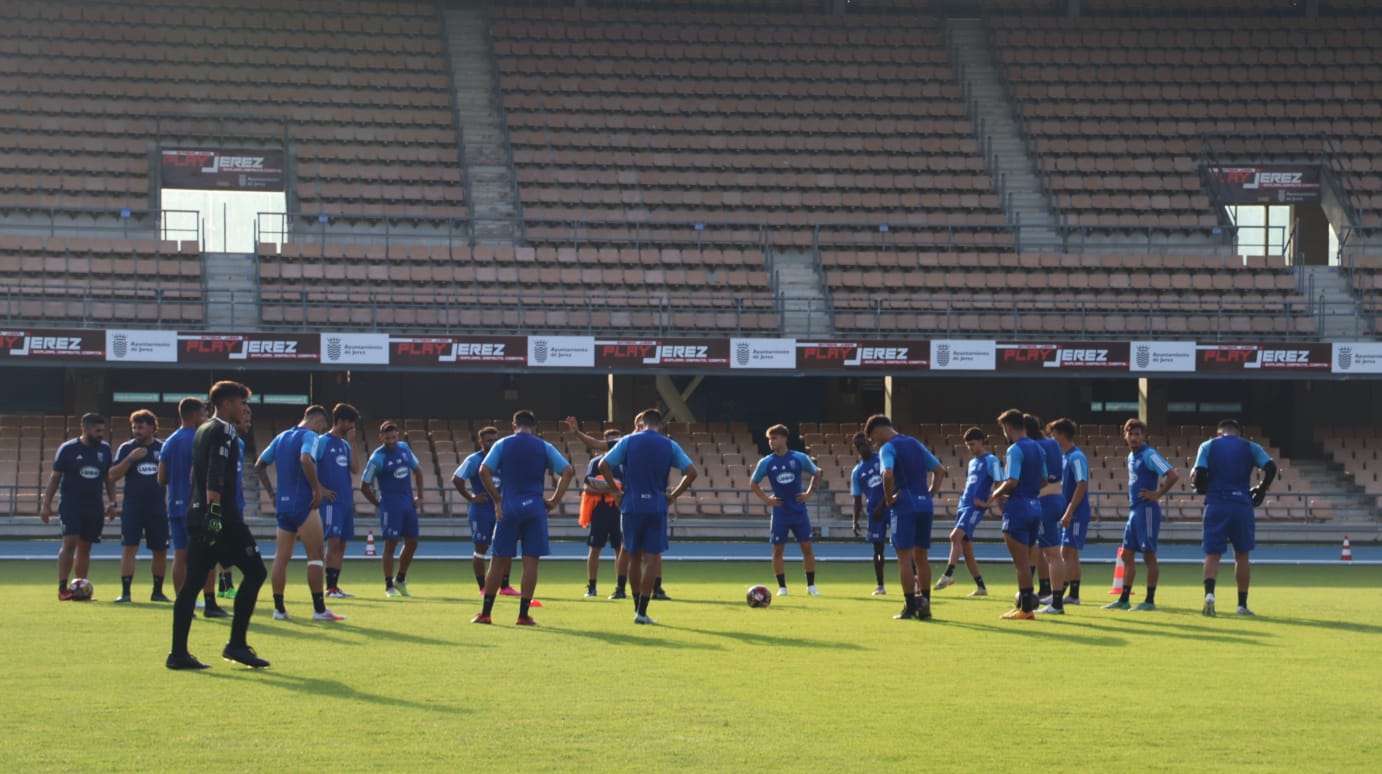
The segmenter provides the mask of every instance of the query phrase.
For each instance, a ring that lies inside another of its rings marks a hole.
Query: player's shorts
[[[121,546],[138,546],[142,537],[151,551],[165,551],[169,543],[169,521],[165,513],[160,510],[152,513],[146,510],[121,510]]]
[[[1071,528],[1061,528],[1061,537],[1060,546],[1065,547],[1070,547],[1080,551],[1084,550],[1091,517],[1088,513],[1082,515],[1078,513],[1072,518]]]
[[[355,532],[355,523],[353,506],[324,503],[320,508],[324,537],[328,539],[340,539],[346,541],[352,540],[356,537]]]
[[[1247,552],[1255,549],[1255,515],[1253,506],[1249,503],[1218,502],[1205,504],[1203,518],[1203,550],[1206,555],[1222,555],[1230,542],[1236,552]]]
[[[478,547],[490,545],[493,541],[496,522],[494,510],[489,508],[480,509],[472,506],[468,511],[467,520],[470,530],[473,544]]]
[[[1023,545],[1032,546],[1036,544],[1042,516],[1041,505],[1036,497],[1014,497],[1008,499],[1003,515],[1002,530]]]
[[[104,514],[99,505],[94,509],[87,509],[73,513],[59,512],[63,536],[77,536],[80,540],[91,543],[100,542],[105,522]]]
[[[963,531],[965,540],[972,540],[974,535],[975,530],[985,515],[987,509],[969,508],[960,508],[957,513],[954,529],[958,529]]]
[[[189,542],[185,516],[170,516],[168,520],[172,547],[176,550],[187,550]]]
[[[1049,495],[1038,499],[1042,510],[1037,545],[1041,548],[1053,548],[1060,545],[1061,535],[1060,523],[1067,506],[1067,500],[1062,495]]]
[[[307,521],[311,513],[311,509],[301,512],[276,512],[277,527],[282,530],[294,533],[298,532]]]
[[[770,521],[770,543],[775,545],[787,543],[789,532],[798,543],[809,543],[813,541],[812,528],[809,516],[805,511],[781,513],[775,508]]]
[[[595,507],[591,516],[590,530],[587,541],[587,546],[595,548],[602,548],[607,544],[617,552],[623,544],[623,534],[621,528],[621,515],[618,509],[601,504]]]
[[[415,508],[407,507],[408,508],[380,509],[379,516],[382,537],[387,540],[409,539],[419,537],[420,533],[418,513]]]
[[[897,551],[904,551],[918,548],[929,549],[931,545],[931,534],[934,516],[933,512],[901,512],[894,509],[891,516],[892,536],[892,544]]]
[[[1156,502],[1132,507],[1125,530],[1122,547],[1126,549],[1139,552],[1154,552],[1158,550],[1158,542],[1161,514],[1160,506]]]
[[[622,530],[624,551],[634,554],[638,553],[657,554],[665,553],[669,549],[668,530],[668,517],[666,512],[656,513],[622,513]],[[592,520],[592,528],[594,524],[596,516]]]
[[[518,543],[522,543],[522,556],[544,557],[550,553],[548,529],[548,514],[540,498],[534,498],[537,507],[510,511],[506,504],[504,518],[496,523],[492,546],[492,555],[497,557],[512,558],[518,556]]]
[[[867,526],[867,530],[866,541],[873,543],[884,543],[888,541],[888,537],[890,517],[889,518],[869,519]]]

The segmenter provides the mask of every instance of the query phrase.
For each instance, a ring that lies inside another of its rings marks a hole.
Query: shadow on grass
[[[1128,629],[1137,633],[1178,638],[1191,637],[1197,640],[1222,642],[1227,644],[1244,645],[1267,645],[1263,638],[1276,636],[1261,632],[1247,632],[1217,629],[1208,624],[1200,624],[1178,623],[1166,620],[1162,612],[1148,614],[1124,615],[1117,618],[1110,617],[1103,620],[1084,620],[1083,624],[1100,628],[1113,625],[1129,625],[1133,627],[1147,627],[1143,629]]]
[[[711,643],[702,643],[660,639],[654,636],[643,636],[603,630],[597,631],[568,628],[553,628],[537,627],[536,632],[540,634],[589,639],[612,645],[625,645],[675,649],[724,650],[722,646]],[[678,627],[658,625],[650,627],[638,627],[639,631],[654,635],[659,629],[674,630]]]
[[[1319,628],[1354,633],[1376,635],[1382,634],[1382,625],[1369,624],[1350,621],[1308,619],[1285,617],[1278,617],[1267,615],[1244,617],[1248,621],[1261,621],[1268,624],[1281,623],[1286,625],[1313,628]]]
[[[342,682],[323,678],[304,677],[270,669],[261,670],[239,669],[231,671],[202,671],[202,675],[211,679],[249,681],[273,686],[305,694],[315,698],[329,697],[344,700],[363,702],[383,706],[446,714],[473,714],[471,710],[403,699],[367,692]]]
[[[436,646],[451,648],[461,646],[491,647],[484,644],[464,643],[440,639],[383,628],[373,628],[345,623],[322,623],[293,621],[257,624],[251,629],[251,633],[299,639],[328,640],[337,645],[350,646],[385,640],[401,643]],[[363,642],[354,640],[352,636],[364,638]]]
[[[1092,627],[1092,624],[1081,622],[1062,623],[1056,626],[1045,624],[1040,621],[1005,621],[997,620],[992,624],[979,624],[955,621],[937,620],[933,625],[940,625],[983,632],[987,634],[999,634],[1038,639],[1050,639],[1098,647],[1125,647],[1129,642],[1123,638],[1104,634],[1094,635],[1079,630],[1080,627]]]
[[[732,631],[661,625],[657,628],[705,635],[723,637],[747,644],[778,647],[806,648],[832,650],[863,651],[872,649],[856,643],[837,641],[817,640],[795,637],[772,636],[743,631]]]

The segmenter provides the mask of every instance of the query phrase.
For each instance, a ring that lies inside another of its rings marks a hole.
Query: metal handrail
[[[0,218],[0,233],[13,234],[28,234],[37,231],[50,237],[86,233],[101,236],[117,233],[123,238],[136,238],[142,234],[169,241],[196,241],[200,246],[202,233],[199,211],[193,210],[145,208],[100,208],[20,205],[3,207],[3,214],[7,217]],[[90,223],[58,225],[59,216],[75,219],[79,217],[92,219]],[[26,222],[35,218],[44,219],[38,224]],[[104,217],[114,219],[104,223],[99,220]]]

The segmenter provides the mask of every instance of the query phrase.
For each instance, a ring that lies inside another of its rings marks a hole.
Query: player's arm
[[[235,439],[218,426],[207,438],[207,450],[212,458],[208,461],[205,494],[209,506],[215,504],[218,509],[221,502],[221,491],[230,484],[226,470]]]
[[[420,508],[423,502],[425,487],[425,479],[423,471],[420,465],[415,465],[412,471],[415,483],[414,508]]]
[[[865,506],[864,497],[857,493],[853,495],[852,530],[857,538],[860,531],[860,519],[863,514]]]
[[[108,475],[104,483],[108,500],[107,513],[107,521],[113,521],[118,514],[118,507],[116,487],[115,482]]]
[[[934,466],[929,471],[931,477],[929,491],[933,498],[939,495],[942,483],[948,476],[948,469],[933,458]]]
[[[48,523],[52,515],[52,503],[60,485],[62,477],[62,473],[56,470],[52,471],[43,496],[40,511],[40,515],[44,523]]]
[[[568,463],[561,471],[556,488],[551,498],[544,502],[549,513],[557,508],[562,498],[565,494],[571,483],[574,478],[575,472],[574,467]]]
[[[253,470],[255,475],[261,486],[268,494],[271,499],[277,499],[273,485],[267,473],[267,468],[275,460],[278,437],[275,438],[256,461]]]
[[[605,479],[601,483],[614,480],[613,470],[607,459],[601,458],[598,466],[599,472]],[[612,495],[617,505],[622,506],[622,491],[617,489],[607,492]],[[599,490],[591,488],[589,484],[590,479],[588,477],[587,482],[587,491],[602,493],[606,493]]]
[[[499,492],[494,483],[492,469],[486,464],[482,464],[479,469],[479,476],[484,487],[495,507],[497,520],[502,520],[502,500]]]
[[[1076,484],[1068,503],[1066,510],[1062,517],[1061,524],[1063,528],[1070,528],[1073,523],[1073,519],[1077,509],[1085,500],[1088,494],[1088,469],[1087,459],[1077,458],[1066,463],[1071,467]]]
[[[320,506],[322,500],[334,501],[335,497],[334,491],[324,490],[318,478],[316,462],[310,453],[301,453],[300,458],[300,466],[307,481],[312,488],[313,495],[310,507],[314,509]]]
[[[381,505],[373,484],[381,466],[378,453],[372,455],[365,467],[361,480],[360,491],[372,505],[377,508]]]
[[[156,480],[159,485],[166,487],[169,480],[167,470],[163,459],[160,459],[157,468]]]
[[[1159,485],[1155,491],[1147,490],[1143,490],[1140,494],[1141,499],[1152,502],[1158,502],[1179,480],[1179,476],[1175,469],[1168,466],[1161,478]]]
[[[796,499],[798,503],[807,503],[815,493],[817,486],[823,479],[823,475],[812,459],[803,453],[798,453],[802,466],[803,473],[810,475],[810,480],[804,490],[798,494]]]
[[[1192,471],[1190,481],[1193,491],[1201,496],[1207,494],[1210,475],[1208,457],[1210,442],[1206,441],[1200,445]]]
[[[692,484],[699,476],[699,471],[681,447],[673,441],[674,455],[673,463],[683,474],[682,478],[667,496],[669,506],[675,503],[678,498],[687,491]]]
[[[603,451],[609,448],[607,443],[602,439],[596,438],[579,430],[579,422],[575,416],[569,416],[564,419],[564,423],[568,431],[576,435],[579,440],[589,449],[593,451],[598,450]]]
[[[116,461],[107,472],[108,479],[112,482],[117,482],[125,476],[135,459],[134,454],[134,449]],[[140,454],[141,459],[145,454]],[[140,446],[138,450],[143,450]]]
[[[586,475],[583,481],[583,492],[590,494],[612,494],[616,488],[611,484],[614,480],[612,469],[607,473],[607,467],[603,465],[603,458],[598,462],[593,459],[587,468]]]
[[[896,485],[894,469],[895,465],[895,453],[891,443],[884,443],[879,450],[879,465],[884,495],[882,503],[884,507],[892,507],[896,502],[899,494],[896,490]]]
[[[1250,492],[1254,506],[1261,506],[1264,501],[1270,487],[1279,472],[1276,464],[1257,443],[1252,443],[1252,451],[1254,458],[1254,462],[1263,472],[1262,480],[1258,486],[1253,488]]]

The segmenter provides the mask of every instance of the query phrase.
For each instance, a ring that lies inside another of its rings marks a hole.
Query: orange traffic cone
[[[1120,547],[1117,552],[1115,564],[1115,570],[1112,587],[1108,593],[1110,595],[1121,596],[1124,588],[1124,575],[1123,552],[1124,548]]]
[[[1343,561],[1351,561],[1352,557],[1351,546],[1349,538],[1346,535],[1343,540],[1342,549],[1340,560]]]
[[[375,540],[372,530],[370,530],[367,535],[367,540],[365,546],[365,550],[364,555],[367,557],[373,557],[377,555],[376,553]]]

